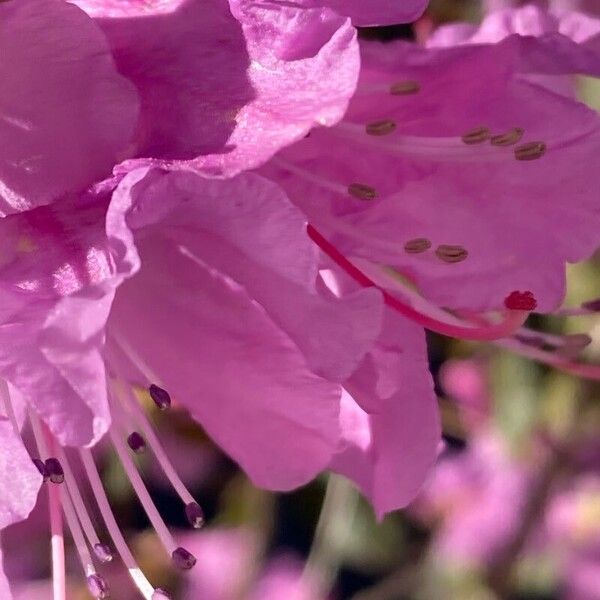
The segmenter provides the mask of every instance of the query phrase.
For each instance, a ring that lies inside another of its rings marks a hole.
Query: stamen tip
[[[101,543],[96,543],[93,547],[94,553],[97,558],[103,563],[107,563],[113,561],[113,555],[111,550],[109,546],[105,544]]]
[[[189,570],[194,567],[197,561],[196,557],[188,551],[182,547],[177,547],[172,553],[172,559],[174,564],[178,569],[183,570]]]
[[[87,585],[90,592],[94,598],[98,600],[102,600],[106,599],[110,597],[110,590],[108,584],[104,578],[100,574],[94,573],[87,577]]]
[[[504,304],[507,309],[514,310],[533,311],[537,306],[537,301],[532,292],[528,291],[521,292],[519,291],[513,291],[504,299]]]
[[[128,445],[133,452],[137,454],[143,454],[146,450],[146,444],[145,440],[142,435],[135,431],[128,436],[127,441]]]
[[[152,399],[160,410],[165,410],[171,407],[171,399],[170,395],[167,391],[160,387],[154,384],[151,384],[148,391]]]
[[[50,482],[57,484],[62,484],[64,481],[64,472],[62,466],[57,458],[52,457],[45,460],[45,469],[48,475]]]
[[[204,514],[202,509],[199,504],[195,502],[191,502],[185,506],[185,513],[189,523],[192,527],[196,529],[200,529],[204,524]]]

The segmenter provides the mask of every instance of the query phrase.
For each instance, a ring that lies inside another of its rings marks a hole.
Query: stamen
[[[178,547],[173,551],[172,556],[173,561],[176,566],[181,570],[189,570],[195,566],[197,559],[188,551],[181,547]]]
[[[62,484],[64,481],[64,471],[61,464],[57,458],[52,457],[45,460],[45,468],[49,479],[51,483],[58,484]]]
[[[514,149],[514,155],[517,160],[524,161],[536,160],[542,157],[545,153],[546,149],[546,144],[543,142],[538,141],[526,143],[518,146]]]
[[[388,135],[392,133],[396,130],[396,123],[390,119],[384,119],[368,123],[365,127],[366,133],[371,136],[383,136]]]
[[[87,582],[88,588],[93,597],[102,600],[110,597],[110,591],[107,582],[98,573],[93,573],[87,577]]]
[[[522,326],[528,315],[527,311],[509,311],[503,314],[503,319],[499,323],[478,327],[463,326],[441,321],[431,316],[421,313],[412,306],[393,296],[368,277],[342,254],[310,224],[307,227],[308,235],[321,249],[330,258],[358,283],[364,287],[374,287],[382,293],[386,305],[422,326],[445,336],[479,341],[499,339],[511,335]]]
[[[85,470],[101,514],[113,542],[126,567],[128,570],[133,581],[145,600],[154,600],[161,597],[154,597],[155,590],[137,564],[134,557],[126,543],[113,514],[92,456],[90,450],[86,449],[81,449],[79,453]]]
[[[462,142],[468,145],[479,144],[484,142],[490,138],[490,132],[489,128],[485,127],[478,127],[467,132],[461,136]]]
[[[497,146],[508,146],[513,145],[520,141],[524,133],[524,129],[520,128],[514,128],[505,133],[492,136],[490,139],[491,144]]]
[[[160,410],[165,410],[171,407],[171,398],[168,392],[162,388],[154,384],[151,384],[148,391],[152,399]]]
[[[415,238],[405,243],[404,248],[405,252],[411,254],[415,254],[424,252],[429,249],[432,245],[430,241],[426,238]]]
[[[363,200],[373,200],[377,197],[377,193],[375,189],[371,186],[365,184],[359,183],[353,183],[348,186],[348,193],[354,197]]]
[[[382,136],[393,133],[396,128],[394,123],[394,127],[389,126],[387,131],[384,125],[380,125],[382,133],[379,140],[375,134],[365,135],[365,125],[361,126],[350,122],[342,122],[328,132],[328,133],[386,152],[403,156],[423,157],[433,160],[445,162],[474,162],[485,161],[485,162],[506,160],[510,155],[502,151],[502,148],[489,146],[475,147],[475,142],[466,144],[462,137],[434,137],[397,134],[392,135],[388,138],[383,138]],[[473,133],[473,138],[477,137]],[[366,128],[370,128],[370,124]]]
[[[146,437],[152,451],[169,481],[185,505],[186,516],[193,528],[201,528],[204,522],[204,515],[202,509],[192,496],[172,465],[156,433],[139,404],[131,387],[124,384],[123,380],[119,380],[113,387],[113,396],[120,404],[122,408],[134,418]]]
[[[77,515],[89,544],[97,558],[103,563],[111,562],[113,558],[111,550],[106,544],[101,543],[95,529],[88,512],[86,508],[74,475],[67,457],[63,449],[59,448],[58,452],[62,466],[64,470],[65,481]]]
[[[331,181],[324,177],[319,176],[312,172],[297,166],[277,156],[271,159],[271,162],[277,165],[281,168],[289,172],[302,178],[307,181],[339,195],[344,196],[348,195],[348,188],[338,183]]]
[[[134,431],[127,437],[127,442],[131,450],[137,454],[143,454],[146,450],[146,443],[144,439],[138,432]]]
[[[464,247],[456,245],[441,245],[436,248],[435,253],[438,258],[444,262],[449,263],[456,263],[464,261],[468,256],[468,251]]]
[[[421,87],[419,82],[415,80],[406,80],[397,82],[391,85],[389,91],[391,95],[408,95],[417,93],[420,91]]]
[[[163,545],[172,558],[175,565],[181,569],[184,562],[182,558],[187,551],[177,546],[175,541],[155,506],[145,485],[130,456],[127,452],[126,448],[119,434],[114,426],[109,429],[109,434],[116,452],[142,505],[156,532]],[[195,564],[196,560],[189,552],[189,556],[186,563],[191,565],[184,568],[190,568]]]

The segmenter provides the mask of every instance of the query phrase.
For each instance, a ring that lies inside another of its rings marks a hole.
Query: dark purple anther
[[[162,588],[156,588],[153,593],[152,596],[151,600],[172,600],[172,596]]]
[[[39,458],[32,458],[32,461],[42,476],[43,477],[43,481],[46,482],[49,480],[49,474],[46,468],[46,466],[44,462]]]
[[[108,584],[102,576],[96,573],[87,576],[87,582],[88,588],[93,597],[98,600],[102,600],[106,599],[110,597],[110,592]]]
[[[113,561],[113,555],[111,550],[109,546],[105,544],[101,543],[96,543],[93,547],[94,555],[103,563],[107,563]]]
[[[50,481],[55,484],[60,484],[64,482],[64,472],[62,466],[57,458],[52,457],[45,460],[45,468],[48,475]]]
[[[182,547],[177,547],[172,553],[172,558],[174,565],[178,568],[182,570],[188,570],[192,568],[196,564],[197,560],[191,553]]]
[[[151,397],[157,406],[161,410],[165,410],[171,407],[171,398],[168,392],[162,388],[152,383],[149,387],[149,392]]]
[[[134,431],[127,437],[127,442],[131,450],[137,454],[145,453],[146,448],[146,443],[144,438],[138,432]]]
[[[187,504],[185,508],[185,513],[188,520],[191,526],[196,529],[200,529],[204,523],[204,514],[202,508],[196,502],[192,502]]]

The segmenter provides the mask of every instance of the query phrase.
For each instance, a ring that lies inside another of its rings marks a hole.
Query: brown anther
[[[382,136],[387,135],[395,131],[396,127],[395,122],[389,119],[384,119],[382,120],[374,121],[366,125],[366,134],[374,136]]]
[[[432,244],[429,239],[423,238],[416,238],[412,239],[405,243],[404,248],[405,252],[412,254],[416,254],[424,252],[430,248]]]
[[[471,130],[462,135],[461,138],[464,143],[469,145],[482,143],[490,138],[490,130],[486,127],[479,127]]]
[[[531,142],[520,145],[515,148],[514,151],[515,158],[518,160],[525,161],[538,159],[544,155],[546,150],[546,144],[543,142],[536,141],[538,142]]]
[[[520,128],[514,128],[502,134],[492,136],[490,139],[491,144],[497,146],[509,146],[515,144],[520,141],[524,133],[524,129]]]
[[[348,193],[352,196],[361,200],[373,200],[377,197],[377,193],[375,188],[365,184],[359,183],[353,183],[348,186]]]
[[[464,247],[456,245],[441,245],[436,248],[435,253],[438,258],[443,261],[447,263],[456,263],[461,262],[466,259],[468,255],[468,251]]]
[[[408,95],[417,93],[420,91],[421,87],[419,82],[414,80],[406,80],[397,82],[391,85],[389,91],[391,95]]]

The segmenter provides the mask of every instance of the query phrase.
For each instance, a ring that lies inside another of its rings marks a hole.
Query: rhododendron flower
[[[308,138],[283,151],[261,171],[281,184],[322,236],[321,245],[329,243],[328,255],[338,252],[378,283],[410,292],[397,275],[410,279],[430,302],[456,310],[483,311],[507,306],[552,311],[564,300],[565,263],[587,259],[600,244],[600,213],[595,186],[600,132],[599,116],[582,104],[549,91],[523,77],[583,72],[599,74],[600,64],[595,55],[558,33],[540,38],[512,36],[496,44],[427,49],[401,42],[390,44],[364,43],[362,51],[363,66],[358,90],[343,121],[335,127],[315,129]]]
[[[110,174],[115,163],[127,156],[137,117],[138,99],[133,85],[118,74],[108,44],[98,26],[77,7],[50,0],[20,0],[0,3],[0,74],[3,83],[0,95],[0,130],[3,142],[0,154],[0,216],[50,202],[71,191],[81,191],[93,182]]]
[[[306,233],[305,217],[273,183],[253,173],[228,180],[211,180],[191,171],[170,172],[148,167],[102,183],[82,195],[3,219],[3,264],[1,269],[0,374],[8,383],[4,396],[3,444],[6,452],[1,471],[15,483],[1,499],[3,526],[25,517],[34,503],[42,476],[54,485],[66,479],[69,493],[60,495],[92,592],[101,599],[105,583],[95,570],[79,529],[76,513],[90,543],[102,559],[107,552],[90,525],[69,468],[69,459],[61,446],[89,446],[107,432],[163,544],[177,566],[189,569],[196,561],[188,551],[177,546],[156,511],[127,452],[151,448],[183,501],[191,524],[201,524],[201,511],[175,472],[152,428],[135,402],[134,384],[145,386],[160,409],[170,406],[170,393],[201,423],[209,435],[244,468],[255,484],[274,489],[295,488],[329,467],[357,480],[382,513],[410,501],[434,459],[439,433],[431,380],[426,367],[423,332],[407,322],[382,328],[382,299],[375,289],[333,294],[319,274],[319,252]],[[80,450],[86,471],[114,543],[146,598],[158,597],[133,560],[112,517],[89,450]],[[32,462],[18,435],[25,412],[29,414],[39,446]],[[390,405],[390,414],[368,416],[355,402],[368,406],[371,394]],[[397,451],[407,460],[403,469],[393,462]],[[363,452],[353,469],[347,460]]]

